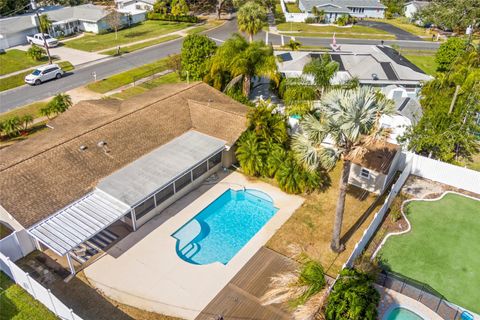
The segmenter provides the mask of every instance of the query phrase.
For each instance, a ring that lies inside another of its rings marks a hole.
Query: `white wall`
[[[384,9],[370,8],[364,8],[364,12],[362,13],[351,13],[351,17],[352,16],[360,18],[368,17],[371,18],[384,18],[384,13],[385,13]]]
[[[386,181],[386,175],[367,168],[364,168],[370,172],[369,178],[365,178],[360,175],[362,166],[352,163],[351,165],[349,179],[348,183],[356,186],[373,193],[377,193],[377,194],[381,192]]]
[[[0,240],[0,252],[11,259],[12,261],[16,261],[24,257],[36,249],[33,239],[30,236],[25,229],[18,231],[14,232],[8,236]]]
[[[417,11],[417,10],[416,6],[412,3],[411,3],[405,6],[405,15],[406,17],[411,19],[413,16]]]
[[[461,189],[480,194],[480,172],[457,166],[443,162],[418,155],[406,151],[400,163],[405,163],[412,162],[412,167],[411,174],[455,187]]]
[[[83,21],[81,21],[80,24],[80,28],[82,31],[95,33],[98,34],[100,30],[98,25],[96,24],[98,23]]]
[[[24,229],[22,225],[19,224],[0,204],[0,221],[4,222],[6,225],[15,230],[20,230]]]

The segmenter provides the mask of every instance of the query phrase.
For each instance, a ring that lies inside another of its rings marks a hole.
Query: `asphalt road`
[[[92,72],[96,73],[98,80],[154,61],[165,57],[171,54],[180,52],[183,39],[179,39],[173,41],[144,49],[117,57],[110,57],[89,65],[81,66],[61,79],[44,83],[38,86],[23,86],[0,93],[0,113],[13,109],[17,107],[47,98],[59,93],[64,92],[85,85],[93,80]],[[226,22],[223,26],[207,32],[206,34],[219,43],[230,37],[231,34],[237,30],[236,25],[236,20]],[[439,48],[437,43],[418,41],[398,41],[385,41],[385,44],[390,45],[395,44],[404,48],[429,50]],[[331,39],[311,38],[304,38],[296,37],[303,45],[312,46],[327,46],[331,43]],[[380,40],[352,39],[341,39],[337,38],[337,44],[379,44]],[[269,34],[269,42],[276,45],[281,45],[281,36]],[[256,36],[257,39],[265,39],[265,33],[263,32]],[[285,42],[289,42],[289,37],[285,37]]]

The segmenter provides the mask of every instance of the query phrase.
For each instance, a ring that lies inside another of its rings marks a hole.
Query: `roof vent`
[[[375,73],[374,73],[371,75],[373,80],[378,80],[379,79],[377,74]]]
[[[87,148],[87,146],[83,145],[82,144],[79,148],[80,151],[85,151]]]
[[[106,142],[102,140],[98,142],[97,145],[99,147],[103,147],[107,145],[107,142]]]

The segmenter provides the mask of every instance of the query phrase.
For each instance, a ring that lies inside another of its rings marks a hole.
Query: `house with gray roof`
[[[343,15],[349,15],[358,18],[384,18],[384,15],[386,7],[378,0],[299,0],[298,5],[301,11],[311,14],[314,7],[325,12],[325,20],[328,22],[333,22],[337,20],[337,18]]]
[[[78,5],[80,6],[68,7],[54,6],[40,9],[41,13],[47,15],[52,22],[52,26],[48,32],[53,37],[70,35],[79,32],[84,32],[101,33],[108,32],[111,28],[107,21],[107,16],[111,13],[104,7],[91,4]],[[14,46],[26,43],[26,36],[34,34],[39,32],[37,20],[35,14],[32,12],[23,15],[0,19],[0,48],[5,49]],[[137,23],[145,20],[145,11],[131,13],[119,11],[122,23],[125,26]]]
[[[404,11],[405,17],[410,18],[408,19],[413,19],[415,14],[422,9],[427,6],[430,2],[426,1],[417,1],[413,0],[415,1],[410,1],[405,3],[404,6]]]

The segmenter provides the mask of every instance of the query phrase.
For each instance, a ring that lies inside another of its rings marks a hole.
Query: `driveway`
[[[358,25],[370,27],[385,31],[396,36],[398,40],[423,41],[421,40],[423,39],[419,37],[404,30],[387,23],[380,22],[374,21],[368,21],[362,20],[357,23]]]
[[[59,60],[69,61],[72,65],[77,66],[111,56],[96,53],[83,51],[66,47],[62,43],[58,46],[50,49],[50,54],[53,56],[58,56]],[[15,48],[23,51],[27,51],[30,47],[30,45],[20,45],[15,47]]]

